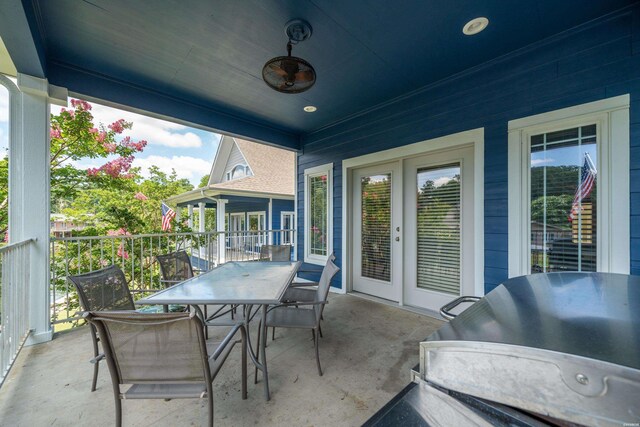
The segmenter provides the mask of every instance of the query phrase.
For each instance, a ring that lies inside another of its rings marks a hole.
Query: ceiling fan
[[[293,45],[308,39],[311,35],[312,31],[311,26],[305,21],[297,19],[288,22],[285,26],[285,31],[289,40],[287,44],[287,56],[281,56],[273,58],[266,62],[262,70],[263,79],[268,86],[279,92],[292,94],[304,92],[312,87],[316,80],[316,74],[312,65],[302,58],[296,57],[291,54]]]

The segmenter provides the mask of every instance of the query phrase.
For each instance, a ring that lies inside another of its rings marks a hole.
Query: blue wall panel
[[[333,126],[310,133],[302,140],[302,152],[298,157],[298,228],[303,231],[304,175],[305,168],[333,162],[334,174],[333,244],[340,263],[342,250],[342,161],[349,158],[481,127],[485,128],[485,292],[489,291],[507,278],[507,246],[508,232],[507,209],[507,123],[511,120],[628,93],[631,97],[631,195],[631,268],[633,274],[640,274],[640,27],[640,6],[630,10],[605,17],[577,30],[566,32],[414,92],[397,100]],[[303,233],[299,233],[298,259],[303,259]],[[341,287],[340,278],[334,284]]]

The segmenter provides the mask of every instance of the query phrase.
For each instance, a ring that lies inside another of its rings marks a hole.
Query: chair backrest
[[[291,245],[262,245],[260,249],[260,261],[291,261]]]
[[[81,306],[84,311],[102,311],[125,310],[135,310],[135,305],[123,272],[119,267],[113,265],[102,269],[83,274],[67,277],[68,280],[73,283],[79,296]]]
[[[101,339],[114,384],[151,383],[211,383],[211,377],[202,322],[194,313],[163,313],[147,314],[131,312],[90,312],[85,314],[85,319],[97,328]]]
[[[194,277],[191,261],[186,251],[183,250],[163,255],[157,255],[156,258],[159,263],[163,280],[169,282],[180,282]]]
[[[331,281],[340,268],[335,265],[335,255],[332,253],[328,258],[327,262],[324,268],[323,268],[316,292],[316,302],[326,302],[327,299]],[[316,316],[316,320],[319,324],[321,317],[324,305],[315,305],[314,308]]]

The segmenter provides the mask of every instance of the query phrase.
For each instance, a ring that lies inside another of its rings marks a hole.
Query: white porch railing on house
[[[30,269],[30,258],[33,240],[27,240],[0,248],[0,297],[1,301],[0,328],[0,385],[2,384],[15,359],[30,333],[29,324],[29,291]]]
[[[109,236],[84,236],[57,238],[52,236],[50,249],[51,263],[51,321],[57,329],[64,329],[75,323],[81,318],[78,298],[73,285],[68,282],[67,276],[85,273],[115,264],[123,270],[134,295],[162,288],[160,268],[154,256],[185,249],[190,256],[194,269],[206,272],[222,262],[259,260],[261,246],[267,244],[290,244],[292,259],[295,253],[294,230],[258,230],[256,231],[171,233]],[[224,236],[224,242],[219,240]]]

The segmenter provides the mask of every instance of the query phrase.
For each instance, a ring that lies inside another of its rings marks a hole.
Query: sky
[[[143,152],[137,154],[133,166],[142,168],[141,172],[143,176],[148,176],[148,170],[149,166],[155,165],[165,172],[170,173],[173,167],[179,178],[187,178],[193,185],[197,187],[202,177],[209,174],[221,135],[178,124],[116,109],[91,102],[94,122],[97,128],[100,122],[106,126],[121,118],[133,123],[133,128],[121,136],[130,136],[134,141],[146,140],[148,143]],[[5,88],[0,85],[0,152],[4,154],[8,144],[8,94]],[[106,159],[86,159],[74,163],[78,168],[88,168],[97,167],[105,163]],[[51,105],[51,114],[57,114],[62,107]]]

